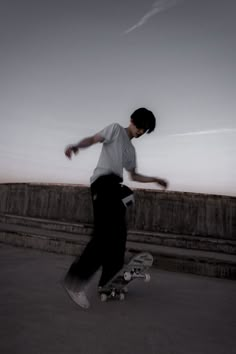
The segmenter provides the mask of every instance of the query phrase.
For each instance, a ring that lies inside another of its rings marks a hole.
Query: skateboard
[[[109,299],[115,299],[124,300],[125,296],[128,291],[127,286],[129,283],[135,279],[140,279],[146,281],[144,282],[149,282],[151,278],[149,273],[147,273],[148,269],[152,266],[153,262],[153,256],[149,253],[140,253],[133,257],[111,280],[103,287],[99,291],[100,298],[103,303]]]

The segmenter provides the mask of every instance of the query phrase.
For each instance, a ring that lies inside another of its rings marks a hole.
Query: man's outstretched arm
[[[164,179],[157,177],[153,177],[142,175],[136,172],[135,168],[134,170],[130,171],[130,176],[131,180],[136,181],[134,182],[149,183],[156,183],[162,187],[162,188],[166,189],[168,186],[168,181]]]
[[[72,144],[67,146],[65,149],[65,155],[70,159],[71,159],[73,152],[75,155],[79,153],[79,149],[84,149],[89,147],[95,144],[100,142],[100,143],[104,141],[104,138],[99,135],[100,134],[95,134],[95,135],[90,137],[86,137],[76,144]]]

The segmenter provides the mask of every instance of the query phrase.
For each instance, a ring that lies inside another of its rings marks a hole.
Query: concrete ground
[[[90,289],[91,295],[91,307],[88,311],[81,309],[72,303],[60,285],[60,280],[73,259],[73,257],[14,247],[0,244],[0,353],[5,354],[107,354],[223,354],[235,354],[236,342],[236,285],[235,281],[217,279],[184,274],[174,273],[151,269],[152,281],[147,284],[140,281],[133,282],[130,286],[130,292],[124,302],[112,301],[102,304],[95,293],[96,276]]]

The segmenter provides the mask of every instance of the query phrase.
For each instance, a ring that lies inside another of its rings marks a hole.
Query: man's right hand
[[[169,184],[167,180],[159,178],[157,178],[156,181],[165,191],[167,189]]]
[[[77,146],[73,145],[70,145],[65,148],[65,152],[64,152],[67,158],[71,159],[72,155],[72,153],[77,154],[79,152],[79,148]]]

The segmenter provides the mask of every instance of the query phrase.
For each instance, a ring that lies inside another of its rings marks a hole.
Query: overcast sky
[[[137,108],[143,106],[151,109],[158,119],[157,129],[151,134],[134,141],[138,159],[138,169],[140,173],[168,178],[171,190],[231,195],[236,196],[236,47],[235,41],[236,25],[236,0],[163,0],[159,1],[139,0],[1,0],[0,25],[0,182],[34,182],[87,184],[98,160],[101,144],[82,151],[72,162],[66,159],[63,152],[67,144],[77,142],[84,137],[94,134],[110,123],[117,122],[126,127],[129,123],[130,114]],[[125,173],[125,182],[134,187],[157,188],[152,184],[137,185],[129,182]]]

